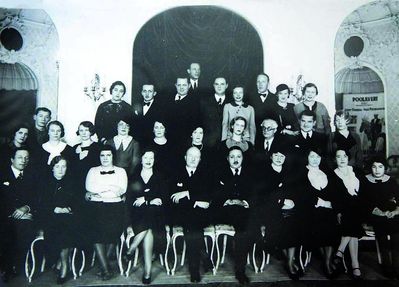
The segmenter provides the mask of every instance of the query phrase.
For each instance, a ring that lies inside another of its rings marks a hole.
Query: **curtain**
[[[209,92],[213,93],[213,82],[216,77],[221,76],[225,77],[228,82],[230,90],[236,85],[241,85],[247,88],[255,89],[256,83],[256,75],[263,71],[263,50],[261,41],[255,29],[242,17],[228,10],[212,6],[188,6],[170,9],[156,16],[146,23],[139,32],[134,42],[133,55],[133,68],[132,99],[133,103],[139,99],[142,85],[146,83],[154,83],[160,97],[171,96],[176,93],[174,85],[177,77],[188,76],[186,71],[192,61],[200,63],[201,67],[200,85],[205,85],[209,87]]]

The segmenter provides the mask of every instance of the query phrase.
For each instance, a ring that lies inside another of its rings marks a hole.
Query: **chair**
[[[228,225],[220,224],[215,226],[215,240],[216,244],[217,258],[215,268],[215,275],[219,267],[219,265],[224,263],[225,256],[227,244],[227,236],[229,236],[234,237],[235,233],[234,227],[230,225]],[[219,236],[223,235],[223,253],[221,258],[220,258],[219,237]]]
[[[381,254],[379,246],[378,241],[375,236],[375,233],[373,227],[366,224],[364,224],[363,227],[365,231],[365,236],[362,237],[358,240],[361,241],[368,241],[373,240],[375,241],[376,247],[377,259],[379,264],[382,264],[382,261]],[[389,236],[388,234],[388,239],[390,239]]]
[[[252,260],[255,273],[262,273],[264,270],[266,264],[268,265],[270,261],[270,255],[268,252],[267,255],[266,257],[266,253],[264,249],[262,249],[262,258],[261,265],[259,268],[256,262],[256,253],[257,243],[255,242],[253,246],[252,253]],[[264,238],[266,234],[266,230],[264,226],[262,226],[261,229],[261,234],[262,238]]]
[[[27,278],[29,283],[33,282],[32,281],[32,278],[34,274],[36,267],[35,248],[36,243],[44,240],[44,236],[39,236],[33,240],[27,252],[25,262],[25,274]],[[43,260],[41,266],[41,272],[43,272],[45,267],[45,257],[43,257]],[[31,262],[32,265],[30,265],[30,260]]]
[[[82,276],[83,271],[85,267],[86,258],[85,253],[82,249],[81,251],[80,249],[82,258],[81,264],[81,268],[80,266],[78,273],[76,271],[76,263],[75,263],[78,252],[78,248],[75,247],[73,250],[72,254],[71,265],[73,276],[74,280],[78,279],[76,278]]]

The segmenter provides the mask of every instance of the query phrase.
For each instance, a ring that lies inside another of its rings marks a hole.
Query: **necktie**
[[[179,95],[177,99],[177,101],[180,101],[181,100],[181,96]]]
[[[196,89],[197,87],[197,83],[195,81],[193,84],[193,89]]]
[[[266,141],[265,150],[268,151],[269,151],[269,147],[270,149],[269,145],[269,141]]]
[[[309,133],[306,133],[305,136],[305,140],[309,139]]]
[[[219,98],[218,103],[220,105],[222,105],[222,98]]]
[[[235,170],[234,176],[238,176],[239,169],[237,167]]]
[[[102,175],[113,174],[116,172],[113,170],[109,171],[100,171],[101,176]]]
[[[20,172],[17,178],[17,180],[22,180],[23,178],[23,174],[24,173]]]
[[[194,171],[192,169],[190,172],[190,177],[192,177],[194,173]]]

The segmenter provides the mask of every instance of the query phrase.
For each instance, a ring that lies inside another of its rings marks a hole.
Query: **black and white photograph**
[[[120,0],[0,0],[0,287],[50,286],[196,286],[344,286],[397,286],[399,281],[399,73],[399,0],[164,0],[142,1]]]

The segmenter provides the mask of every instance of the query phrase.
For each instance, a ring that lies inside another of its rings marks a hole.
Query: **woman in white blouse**
[[[108,262],[108,257],[114,249],[114,245],[123,231],[124,227],[124,203],[127,186],[127,175],[124,169],[113,165],[114,151],[111,146],[106,145],[100,148],[100,159],[101,165],[90,169],[86,179],[86,198],[90,212],[92,221],[90,225],[90,230],[96,254],[102,268],[101,276],[102,280],[107,280],[112,279],[113,275]]]
[[[365,214],[364,206],[360,196],[363,184],[361,180],[365,177],[361,172],[355,169],[348,164],[350,159],[350,152],[341,149],[336,150],[336,158],[337,167],[334,171],[331,179],[334,184],[334,198],[332,202],[337,214],[337,218],[340,225],[341,240],[337,251],[332,261],[332,266],[336,274],[343,270],[343,256],[346,248],[348,245],[352,266],[351,278],[355,279],[361,279],[361,273],[358,258],[358,239],[362,237],[364,233],[362,225]]]

